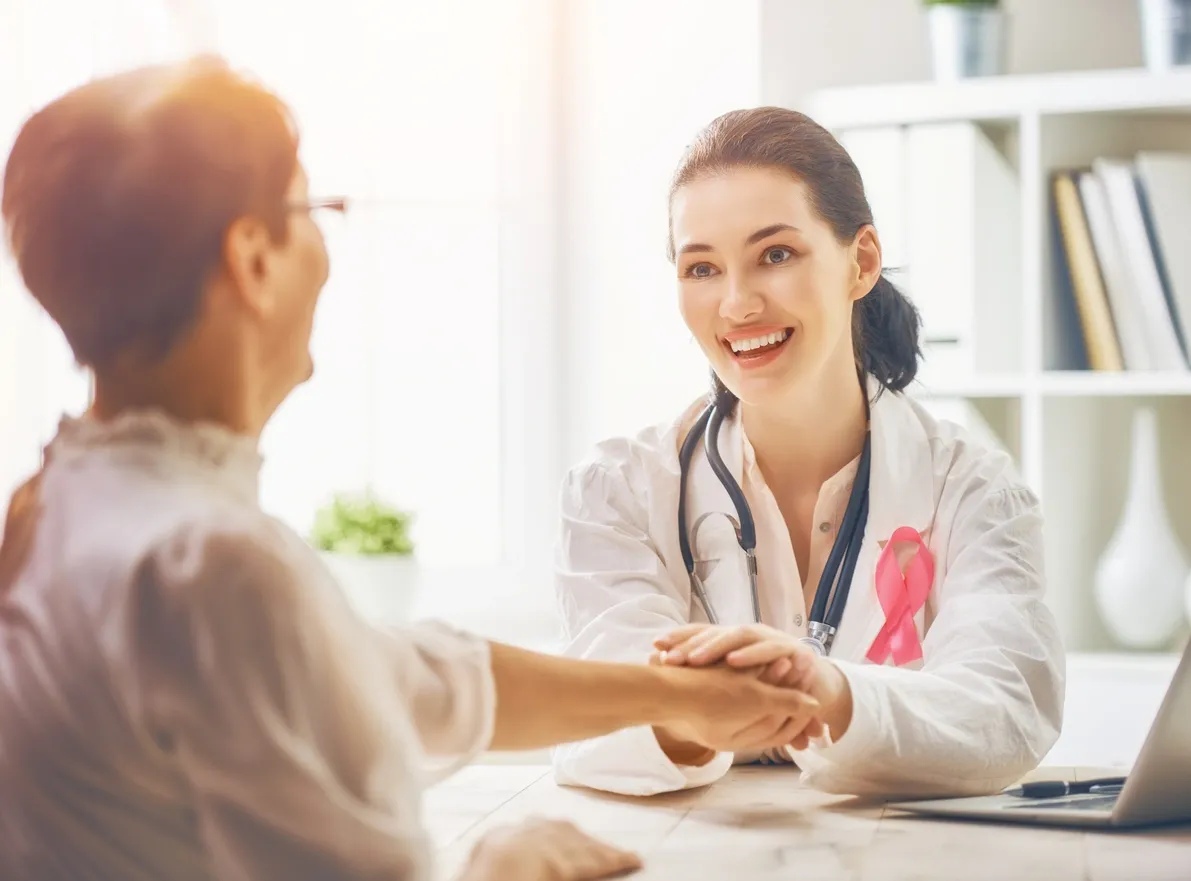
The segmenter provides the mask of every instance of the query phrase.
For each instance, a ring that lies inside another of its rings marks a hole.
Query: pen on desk
[[[1046,780],[1030,781],[1003,791],[1003,794],[1027,798],[1050,798],[1076,794],[1116,792],[1124,786],[1126,777],[1112,777],[1110,778],[1099,778],[1083,781]]]

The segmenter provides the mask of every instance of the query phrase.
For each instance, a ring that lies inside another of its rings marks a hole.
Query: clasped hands
[[[740,713],[717,713],[710,705],[705,718],[654,729],[660,744],[670,757],[681,764],[705,764],[717,751],[750,752],[788,746],[798,751],[828,731],[833,738],[841,737],[851,718],[851,694],[846,678],[835,665],[794,636],[762,624],[735,626],[692,624],[677,628],[655,640],[652,665],[729,668],[741,676],[751,676],[769,684],[799,690],[814,700],[814,713],[780,717],[769,715],[751,719]]]

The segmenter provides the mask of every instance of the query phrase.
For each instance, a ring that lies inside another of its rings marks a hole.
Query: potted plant
[[[997,75],[1004,72],[1007,40],[1007,17],[1000,0],[923,0],[927,15],[932,54],[932,66],[935,79],[942,81],[954,81],[962,78]]]
[[[316,513],[310,539],[358,612],[369,619],[392,623],[408,620],[417,590],[417,569],[411,530],[413,514],[398,509],[368,492],[359,494],[338,493]]]
[[[1151,70],[1162,71],[1174,66],[1191,64],[1191,0],[1140,0],[1140,9],[1145,63]]]

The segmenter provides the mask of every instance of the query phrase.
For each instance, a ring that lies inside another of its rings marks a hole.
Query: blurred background
[[[32,109],[92,76],[204,50],[221,53],[277,91],[295,108],[313,195],[349,195],[359,206],[328,231],[334,269],[315,326],[316,377],[286,403],[264,437],[263,505],[321,546],[372,615],[440,616],[508,640],[546,648],[558,645],[550,578],[559,480],[601,438],[669,419],[705,388],[706,366],[677,313],[673,273],[664,256],[667,180],[686,142],[711,118],[730,108],[771,103],[804,110],[837,133],[863,171],[890,267],[923,312],[926,365],[912,393],[1011,453],[1045,505],[1051,602],[1062,623],[1073,672],[1063,759],[1125,760],[1141,742],[1191,615],[1191,459],[1184,447],[1191,424],[1191,257],[1191,0],[435,0],[339,0],[334,4],[279,4],[269,0],[0,0],[0,153]],[[89,389],[59,335],[25,294],[6,253],[0,261],[0,492],[5,496],[35,468],[61,413],[85,409]],[[328,507],[335,495],[367,493],[397,513]],[[335,536],[386,534],[372,555]],[[1077,731],[1109,725],[1117,734],[1093,747]]]

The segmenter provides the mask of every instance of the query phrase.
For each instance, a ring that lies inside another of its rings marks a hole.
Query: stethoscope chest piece
[[[812,620],[808,626],[808,632],[806,636],[800,637],[799,641],[810,646],[818,655],[826,657],[829,653],[835,636],[836,629],[824,623]]]

